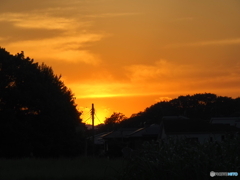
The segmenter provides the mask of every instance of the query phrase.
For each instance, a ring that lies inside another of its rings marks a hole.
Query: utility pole
[[[95,113],[94,104],[92,104],[91,114],[92,118],[92,127],[93,135],[93,140],[92,138],[93,142],[93,156],[95,153],[95,145],[94,141],[95,137],[94,136],[95,136],[94,123],[94,117]]]

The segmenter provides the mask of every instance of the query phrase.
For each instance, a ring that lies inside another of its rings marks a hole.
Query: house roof
[[[140,128],[132,133],[130,135],[129,133],[129,137],[145,137],[154,136],[158,136],[160,132],[160,125],[157,124],[153,124],[147,127],[141,128]]]
[[[240,117],[213,117],[215,118],[211,118],[210,123],[215,124],[226,124],[235,125],[240,123]]]
[[[171,117],[172,118],[167,118],[165,117],[162,121],[161,126],[163,126],[166,134],[171,134],[194,133],[218,133],[235,131],[235,132],[239,130],[239,129],[233,126],[228,125],[224,124],[211,124],[207,122],[204,122],[200,120],[196,120],[183,118],[180,118],[176,116],[175,118]]]
[[[178,119],[181,120],[179,119],[186,120],[190,118],[183,116],[182,116],[164,116],[163,115],[162,120],[169,120],[173,119],[172,120]]]
[[[113,131],[107,134],[102,136],[102,138],[106,139],[117,138],[127,138],[131,133],[135,132],[138,128],[120,128],[120,129]]]
[[[100,144],[98,145],[103,144],[104,144],[104,139],[102,137],[112,132],[104,132],[102,133],[101,133],[94,135],[94,144]],[[93,136],[90,136],[86,139],[92,140]]]
[[[94,144],[104,144],[104,139],[102,139],[102,136],[107,133],[101,133],[94,136]]]

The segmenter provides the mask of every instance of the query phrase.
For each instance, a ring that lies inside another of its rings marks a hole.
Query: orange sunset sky
[[[229,96],[235,98],[240,96],[240,0],[234,0],[1,0],[0,9],[0,45],[12,54],[24,51],[26,55],[38,62],[43,62],[52,67],[55,73],[61,75],[65,85],[71,89],[75,95],[79,110],[84,112],[82,116],[84,122],[90,123],[89,112],[92,103],[95,104],[97,116],[96,125],[115,112],[121,112],[128,117],[132,114],[139,112],[161,100],[166,100],[183,95],[208,92],[223,96]]]

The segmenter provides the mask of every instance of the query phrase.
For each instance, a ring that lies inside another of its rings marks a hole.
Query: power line
[[[92,120],[92,125],[93,135],[92,139],[93,143],[92,141],[93,145],[93,157],[95,153],[95,136],[94,138],[95,134],[94,123],[94,119],[95,111],[94,104],[92,104],[91,112]]]
[[[91,116],[91,110],[88,109],[88,111],[82,111],[81,115],[81,119],[82,119],[84,123],[88,123],[86,122],[91,118],[90,114]],[[90,122],[87,124],[92,124]],[[87,108],[86,107],[86,109],[87,109]]]
[[[101,122],[98,117],[96,113],[95,114],[95,115],[101,125]]]
[[[85,120],[84,121],[85,124],[91,117],[90,117]]]
[[[101,125],[101,122],[98,117],[97,114],[97,110],[95,110],[95,115]]]

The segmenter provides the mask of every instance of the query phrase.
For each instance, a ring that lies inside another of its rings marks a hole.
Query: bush
[[[213,142],[215,143],[208,142],[204,144],[193,143],[189,143],[184,140],[179,140],[175,141],[171,140],[167,143],[160,145],[158,143],[154,142],[149,143],[147,142],[143,144],[143,148],[135,153],[136,155],[130,160],[128,164],[125,168],[123,173],[120,179],[152,180],[169,179],[178,179],[190,180],[194,179],[198,180],[210,179],[210,171],[221,172],[240,172],[240,162],[239,158],[240,150],[240,138],[236,138],[232,139],[228,139],[223,142]],[[221,177],[222,180],[227,177]]]

